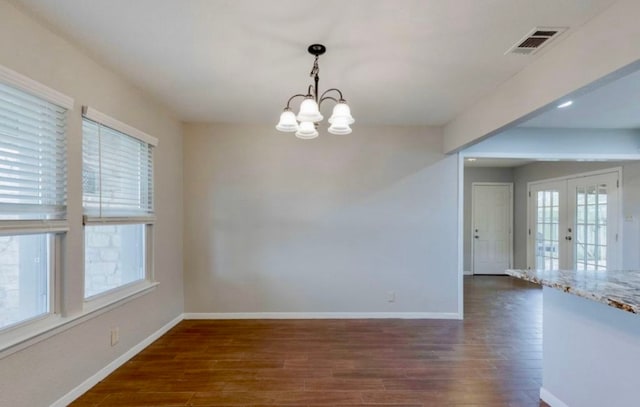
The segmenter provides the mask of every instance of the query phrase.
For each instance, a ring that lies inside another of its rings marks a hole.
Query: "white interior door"
[[[501,184],[493,183],[473,183],[472,188],[472,268],[473,274],[505,274],[505,270],[511,267],[512,249],[512,184],[508,183]]]
[[[531,184],[529,188],[529,238],[528,267],[543,270],[571,269],[584,270],[601,270],[619,268],[619,250],[620,246],[618,230],[619,220],[619,171],[594,175],[577,176],[556,181]]]

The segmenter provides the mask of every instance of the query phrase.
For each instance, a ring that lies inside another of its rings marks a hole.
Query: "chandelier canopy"
[[[318,62],[319,56],[326,52],[326,47],[321,44],[313,44],[308,47],[308,52],[316,57],[310,75],[314,79],[314,83],[309,86],[306,94],[295,94],[289,99],[277,125],[276,129],[283,132],[294,132],[297,137],[303,139],[315,139],[319,134],[317,130],[320,121],[324,120],[319,108],[325,100],[331,100],[336,103],[331,116],[328,120],[329,124],[328,132],[332,134],[341,135],[351,134],[352,130],[350,126],[354,121],[342,92],[336,88],[331,88],[320,94],[318,89],[319,79],[319,69]],[[296,116],[290,107],[291,102],[298,97],[304,98],[300,105],[300,110]]]

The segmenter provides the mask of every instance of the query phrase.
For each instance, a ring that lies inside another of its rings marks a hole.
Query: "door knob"
[[[565,240],[571,241],[572,239],[572,237],[571,236],[567,236],[566,235]]]
[[[477,239],[480,237],[477,235],[476,235],[473,237]]]

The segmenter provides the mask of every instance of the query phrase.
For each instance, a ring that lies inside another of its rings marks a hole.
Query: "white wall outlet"
[[[388,291],[387,296],[387,301],[391,303],[394,302],[395,302],[396,296],[396,295],[395,291]]]
[[[119,327],[115,327],[111,329],[111,346],[114,346],[119,343]]]

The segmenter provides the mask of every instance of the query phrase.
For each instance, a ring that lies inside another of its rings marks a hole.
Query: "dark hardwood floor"
[[[536,286],[508,277],[465,277],[465,320],[292,320],[184,321],[77,400],[72,406],[325,406],[415,407],[446,406],[545,406],[537,400],[541,383],[541,290]]]

